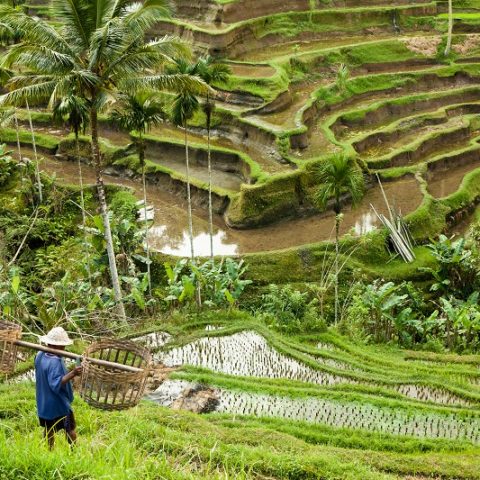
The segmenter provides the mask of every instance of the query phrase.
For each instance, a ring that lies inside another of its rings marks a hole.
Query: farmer
[[[75,421],[71,405],[73,398],[73,391],[70,381],[76,376],[80,375],[82,369],[79,365],[68,373],[62,357],[53,353],[39,352],[35,358],[36,392],[37,409],[40,425],[44,428],[49,448],[53,449],[55,432],[65,430],[66,437],[69,443],[73,444],[77,438]],[[62,327],[55,327],[49,331],[47,335],[41,337],[40,341],[46,344],[50,348],[57,350],[65,350],[65,347],[73,343]]]

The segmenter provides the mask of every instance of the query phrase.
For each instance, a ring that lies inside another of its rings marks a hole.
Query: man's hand
[[[67,383],[73,379],[75,377],[81,375],[82,371],[82,366],[78,366],[74,368],[68,373],[63,377],[61,382],[62,384],[63,385]]]

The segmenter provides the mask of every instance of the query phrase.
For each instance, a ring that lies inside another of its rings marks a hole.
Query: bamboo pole
[[[113,362],[98,359],[89,357],[85,357],[81,355],[66,351],[62,350],[54,349],[37,344],[18,340],[12,343],[18,346],[29,348],[50,353],[72,359],[87,359],[93,363],[101,366],[113,368],[129,372],[137,373],[143,371],[143,369]]]

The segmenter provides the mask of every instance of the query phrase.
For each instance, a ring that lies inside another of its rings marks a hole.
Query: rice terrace
[[[480,479],[480,0],[0,0],[0,480],[204,479],[375,480]]]

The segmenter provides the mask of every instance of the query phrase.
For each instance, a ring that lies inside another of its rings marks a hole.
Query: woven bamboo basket
[[[122,410],[135,406],[141,399],[145,389],[147,377],[151,368],[152,360],[150,353],[147,349],[133,342],[124,340],[104,339],[90,345],[84,354],[83,367],[81,379],[80,396],[90,405],[105,410]],[[114,367],[107,367],[94,364],[88,357],[117,363],[143,369],[138,372],[126,372]]]
[[[14,372],[17,358],[17,347],[14,342],[20,339],[21,335],[21,327],[11,322],[0,320],[0,373],[5,374],[9,374]]]

